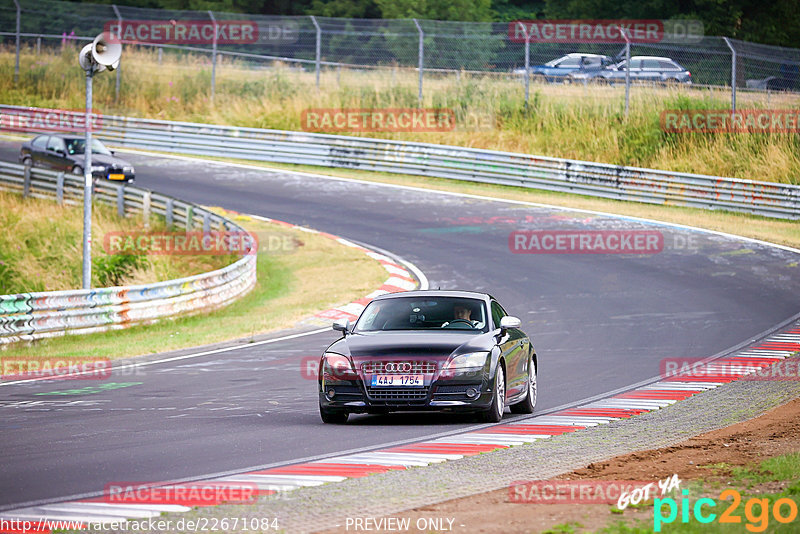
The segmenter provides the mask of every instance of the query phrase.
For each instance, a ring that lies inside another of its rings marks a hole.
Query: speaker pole
[[[118,68],[121,54],[121,43],[111,34],[102,33],[95,38],[93,42],[82,49],[79,55],[79,64],[85,72],[86,80],[85,115],[84,181],[84,200],[82,285],[83,289],[91,289],[91,230],[93,175],[92,170],[92,79],[95,73],[105,70],[113,70]]]
[[[92,268],[91,259],[91,230],[92,208],[92,159],[91,144],[92,140],[91,123],[92,99],[92,81],[94,70],[93,66],[85,71],[86,75],[85,120],[85,149],[84,172],[84,207],[83,230],[83,261],[82,284],[83,289],[89,289],[91,286],[91,272]]]

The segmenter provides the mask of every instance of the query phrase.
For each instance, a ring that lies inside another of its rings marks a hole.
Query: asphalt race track
[[[797,314],[800,283],[796,254],[721,236],[651,225],[636,221],[406,189],[226,166],[205,162],[126,154],[137,168],[137,185],[192,201],[309,226],[387,250],[412,262],[426,274],[432,287],[489,291],[514,315],[519,315],[539,354],[539,412],[657,376],[663,357],[707,357],[746,341]],[[105,381],[38,382],[0,386],[0,508],[99,491],[110,482],[170,480],[238,470],[456,431],[475,424],[473,420],[440,414],[426,415],[352,416],[348,426],[323,426],[318,415],[314,381],[303,378],[301,358],[319,355],[336,334],[328,332],[148,366],[136,374],[120,373]],[[648,254],[513,254],[508,247],[512,230],[662,230],[664,251]],[[19,143],[0,142],[0,158],[16,162]],[[52,392],[88,388],[68,395]]]

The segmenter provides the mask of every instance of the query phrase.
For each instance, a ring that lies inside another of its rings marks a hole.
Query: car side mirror
[[[341,332],[346,335],[350,330],[350,323],[349,319],[342,319],[335,321],[332,325],[333,330]]]
[[[501,318],[500,327],[503,331],[511,328],[519,328],[521,325],[521,321],[519,318],[512,316],[506,316]]]

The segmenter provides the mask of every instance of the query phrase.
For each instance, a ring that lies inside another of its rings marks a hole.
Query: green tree
[[[384,18],[412,18],[449,21],[492,21],[491,0],[375,0]]]
[[[381,18],[381,12],[375,0],[314,0],[307,12],[310,15],[329,17],[360,18],[358,19],[371,18]]]

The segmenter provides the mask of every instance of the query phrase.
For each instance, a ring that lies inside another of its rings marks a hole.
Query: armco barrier
[[[0,345],[17,341],[68,334],[87,333],[120,328],[183,314],[205,311],[220,307],[247,293],[256,283],[256,254],[245,254],[241,259],[221,269],[184,278],[145,285],[77,290],[0,295]],[[125,184],[109,182],[96,182],[94,192],[96,200],[116,205],[119,215],[141,213],[146,222],[153,213],[164,216],[169,224],[182,228],[209,231],[246,231],[232,221],[193,204]],[[28,168],[21,165],[0,162],[0,190],[72,204],[82,204],[83,177]]]
[[[639,168],[471,148],[333,135],[108,116],[104,115],[98,137],[117,146],[187,154],[409,174],[573,193],[603,198],[744,212],[768,217],[800,219],[800,186]],[[35,109],[0,105],[0,113],[12,114]]]

